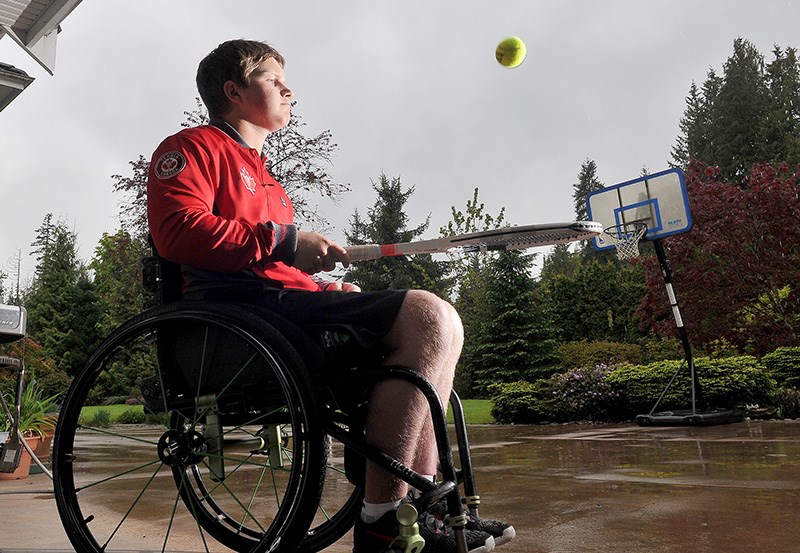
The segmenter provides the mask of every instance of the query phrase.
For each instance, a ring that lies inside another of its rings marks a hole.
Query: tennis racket
[[[559,244],[590,239],[603,232],[602,224],[592,221],[567,222],[509,227],[493,230],[434,239],[384,245],[374,244],[347,246],[346,249],[352,262],[378,259],[384,257],[419,254],[500,251],[515,250]]]

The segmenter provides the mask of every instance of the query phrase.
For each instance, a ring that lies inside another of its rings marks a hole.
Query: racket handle
[[[380,245],[376,244],[369,244],[365,245],[346,246],[346,250],[350,258],[351,262],[355,262],[378,259],[383,256]]]

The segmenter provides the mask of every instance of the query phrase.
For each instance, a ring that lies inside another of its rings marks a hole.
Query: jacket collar
[[[240,145],[248,149],[252,149],[244,140],[238,131],[229,123],[223,119],[218,117],[210,117],[209,124],[221,130],[229,136]]]

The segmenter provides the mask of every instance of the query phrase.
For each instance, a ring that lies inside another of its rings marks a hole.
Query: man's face
[[[280,64],[272,57],[259,64],[250,76],[250,85],[239,90],[242,102],[241,107],[250,122],[263,128],[270,132],[276,131],[286,126],[290,118],[292,91],[286,86],[284,71]]]

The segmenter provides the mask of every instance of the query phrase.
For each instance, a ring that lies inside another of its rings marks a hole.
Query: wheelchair
[[[289,322],[270,312],[254,312],[249,306],[208,301],[177,301],[177,268],[156,256],[145,264],[145,283],[157,296],[156,304],[117,328],[97,347],[72,383],[60,411],[53,449],[54,490],[59,516],[75,551],[93,553],[120,551],[233,551],[241,552],[320,551],[337,541],[352,528],[363,501],[363,479],[366,460],[371,460],[424,493],[413,505],[420,511],[445,498],[459,550],[466,552],[464,505],[476,517],[480,499],[476,491],[461,403],[455,391],[451,397],[459,464],[455,463],[442,404],[433,385],[408,368],[392,366],[356,366],[333,369],[325,364],[320,344]],[[430,405],[440,462],[440,482],[434,483],[367,443],[363,427],[370,385],[386,377],[413,382],[422,392]],[[111,424],[101,406],[111,389],[134,373],[139,382],[146,417],[135,424]],[[412,538],[395,550],[418,553],[420,543]]]

